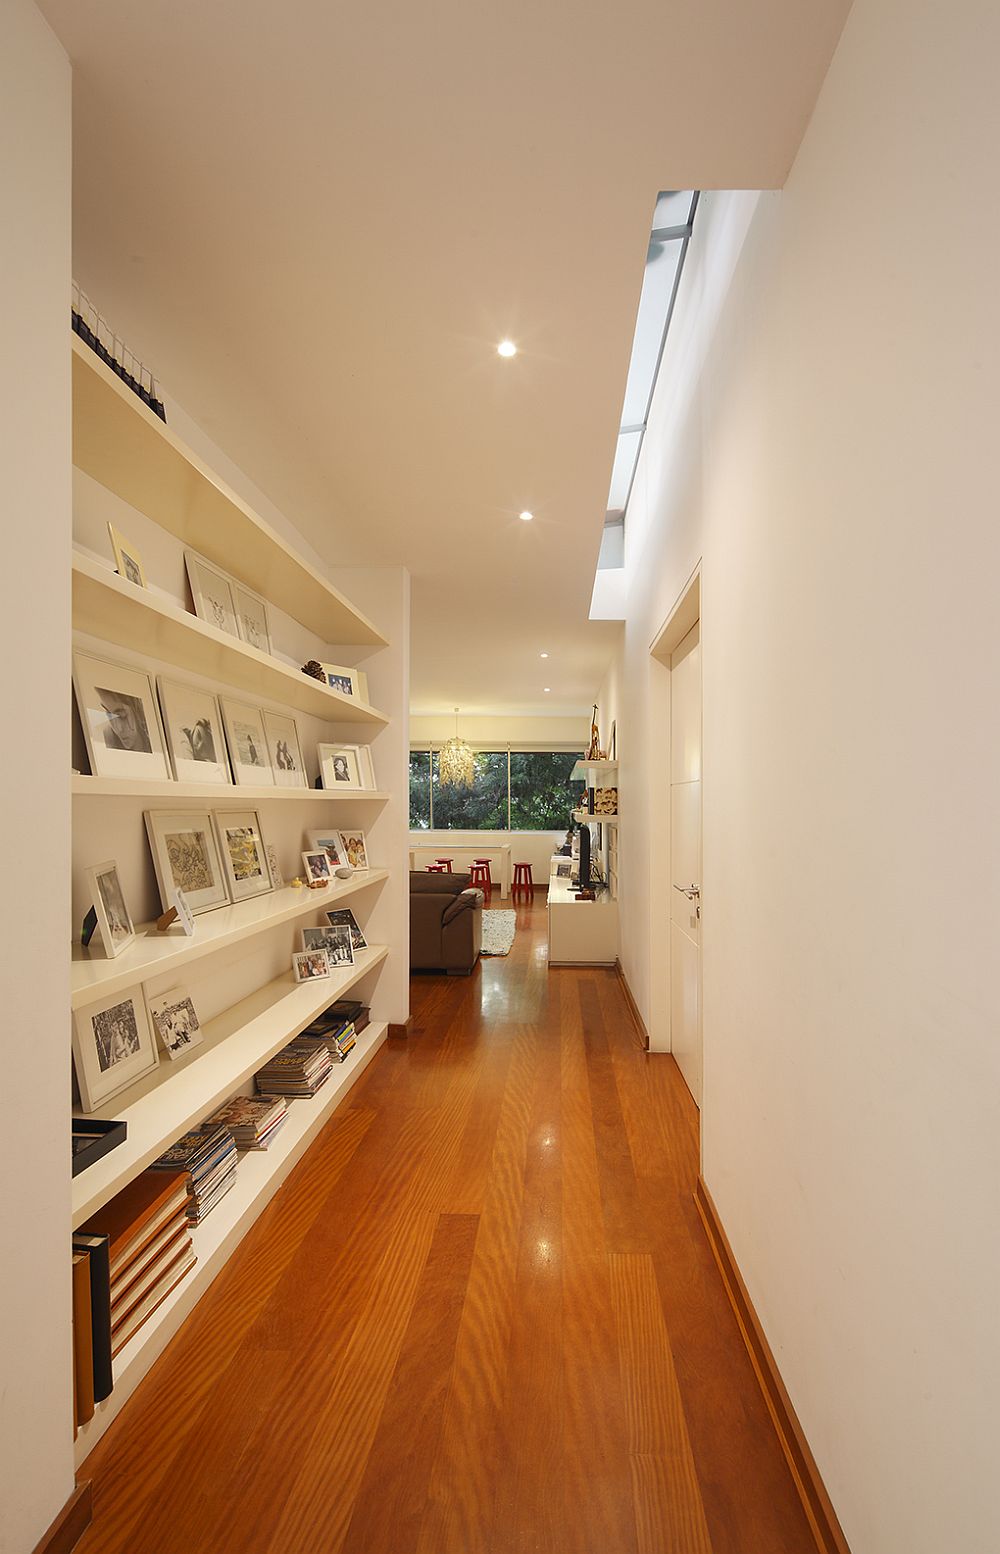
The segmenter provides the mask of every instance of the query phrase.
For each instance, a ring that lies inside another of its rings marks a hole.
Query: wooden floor
[[[520,906],[513,954],[484,962],[471,978],[414,977],[412,1035],[386,1047],[258,1222],[83,1468],[95,1486],[95,1522],[78,1547],[82,1554],[384,1554],[814,1554],[814,1548],[691,1200],[697,1169],[697,1114],[671,1057],[643,1053],[614,974],[600,970],[546,969],[544,900]]]

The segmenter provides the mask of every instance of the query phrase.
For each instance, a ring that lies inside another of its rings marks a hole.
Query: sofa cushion
[[[429,873],[425,871],[410,870],[410,894],[449,894],[458,895],[469,886],[469,873]]]
[[[449,903],[442,916],[442,925],[447,924],[464,911],[475,909],[483,905],[484,895],[477,889],[473,888],[464,890]]]

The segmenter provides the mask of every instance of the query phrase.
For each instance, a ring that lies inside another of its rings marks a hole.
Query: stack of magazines
[[[256,1076],[257,1089],[263,1094],[310,1098],[315,1095],[328,1078],[332,1067],[332,1059],[324,1043],[297,1038],[272,1057]]]
[[[188,1174],[188,1193],[187,1214],[190,1224],[199,1224],[235,1183],[237,1163],[236,1143],[232,1132],[227,1128],[210,1123],[194,1129],[184,1135],[152,1164],[151,1170],[185,1170]]]
[[[270,1094],[253,1096],[236,1095],[226,1102],[208,1120],[209,1124],[228,1129],[232,1133],[238,1150],[265,1150],[285,1120],[287,1113],[287,1104],[283,1096]]]

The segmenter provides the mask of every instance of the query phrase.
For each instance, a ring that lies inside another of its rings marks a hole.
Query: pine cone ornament
[[[326,685],[326,674],[321,664],[315,660],[310,660],[300,668],[303,673],[317,679]]]

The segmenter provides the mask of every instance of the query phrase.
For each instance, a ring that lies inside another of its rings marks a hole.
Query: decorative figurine
[[[594,703],[590,744],[586,759],[590,761],[597,761],[604,758],[600,747],[600,739],[597,721],[598,706]]]
[[[320,681],[325,685],[327,682],[326,674],[321,664],[315,660],[310,660],[301,667],[301,672],[314,678]]]

